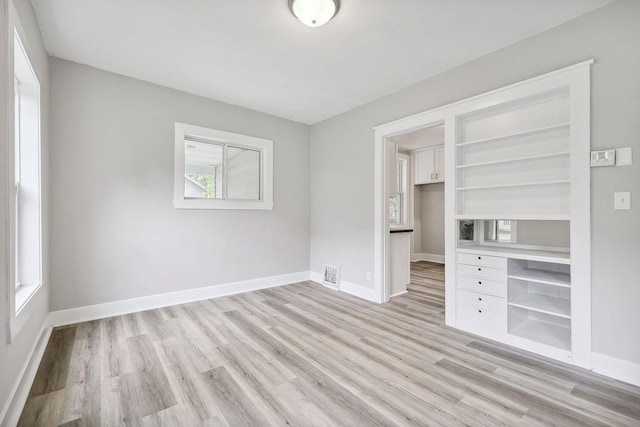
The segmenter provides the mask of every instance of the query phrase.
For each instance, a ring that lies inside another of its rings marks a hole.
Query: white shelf
[[[522,322],[509,330],[509,333],[526,339],[569,351],[571,350],[571,329],[529,319]]]
[[[487,255],[502,256],[515,259],[527,260],[543,262],[552,262],[552,263],[570,265],[570,252],[564,252],[548,251],[540,250],[524,249],[509,247],[481,245],[472,243],[470,244],[459,244],[456,251],[480,255]]]
[[[460,169],[478,167],[494,165],[502,164],[521,161],[533,160],[564,156],[570,155],[570,151],[564,151],[560,152],[550,153],[545,154],[528,156],[498,160],[493,161],[476,163],[468,164],[464,164],[456,166],[456,168]]]
[[[518,187],[537,186],[547,185],[564,184],[568,184],[571,182],[568,180],[562,180],[558,181],[552,181],[530,182],[526,183],[506,184],[490,185],[484,186],[462,187],[458,187],[456,190],[460,191],[475,190],[498,189],[501,188],[511,188]]]
[[[459,147],[482,143],[493,142],[511,138],[519,137],[556,130],[565,129],[569,129],[570,123],[567,122],[554,125],[537,128],[494,137],[464,142],[458,143],[457,146]]]
[[[535,269],[528,268],[508,275],[508,278],[523,280],[527,281],[563,287],[570,287],[571,282],[570,275],[566,273]]]
[[[512,298],[508,303],[508,305],[547,314],[569,319],[571,318],[570,300],[561,298],[535,294],[525,294]]]

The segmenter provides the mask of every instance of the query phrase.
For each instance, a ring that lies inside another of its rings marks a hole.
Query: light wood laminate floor
[[[308,282],[56,328],[49,342],[20,421],[20,426],[196,426],[341,425],[364,426],[425,425],[432,426],[640,426],[640,388],[444,327],[444,273],[441,265],[423,262],[413,264],[409,292],[384,305],[373,304]]]

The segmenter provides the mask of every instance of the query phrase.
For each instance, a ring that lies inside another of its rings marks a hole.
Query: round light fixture
[[[340,4],[339,0],[289,0],[289,7],[293,15],[304,24],[311,27],[318,27],[327,23],[338,11]]]

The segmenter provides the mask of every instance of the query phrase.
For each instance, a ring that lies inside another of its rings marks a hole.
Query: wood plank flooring
[[[19,426],[287,426],[578,426],[640,426],[640,389],[584,370],[559,363],[444,327],[444,267],[429,262],[413,263],[409,292],[379,306],[308,282],[56,328],[52,334],[20,421]]]

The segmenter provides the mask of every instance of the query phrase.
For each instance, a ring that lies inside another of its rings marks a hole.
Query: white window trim
[[[174,208],[179,209],[197,209],[268,210],[273,209],[273,141],[265,139],[228,132],[191,125],[175,122],[175,149],[174,200]],[[184,194],[185,156],[185,139],[187,135],[196,137],[207,138],[236,146],[261,151],[261,173],[260,177],[261,191],[261,200],[257,201],[251,200],[234,200],[185,198]]]
[[[404,165],[403,176],[403,188],[401,200],[401,209],[400,207],[401,217],[399,223],[390,223],[390,229],[394,230],[401,229],[409,229],[413,227],[413,184],[411,178],[412,174],[410,156],[406,154],[397,152],[396,160],[402,160]]]
[[[27,285],[17,282],[17,256],[16,217],[17,213],[15,191],[12,191],[9,203],[8,242],[9,291],[8,330],[7,339],[8,343],[12,343],[29,319],[34,308],[30,302],[34,299],[43,284],[43,269],[42,214],[42,196],[41,192],[38,207],[39,227],[39,280],[35,283]],[[22,73],[29,72],[34,81],[38,96],[37,120],[38,174],[38,184],[41,190],[41,106],[40,83],[38,75],[33,67],[26,35],[18,19],[17,13],[10,2],[9,13],[9,25],[18,41],[20,48],[27,59],[27,63],[22,65]],[[11,181],[11,187],[15,187],[14,178],[16,164],[15,141],[15,132],[20,132],[15,127],[15,102],[14,95],[16,80],[14,58],[14,37],[8,44],[7,58],[8,62],[8,70],[15,78],[7,78],[7,103],[9,107],[10,115],[7,123],[9,130],[8,146],[6,163],[8,176]]]

